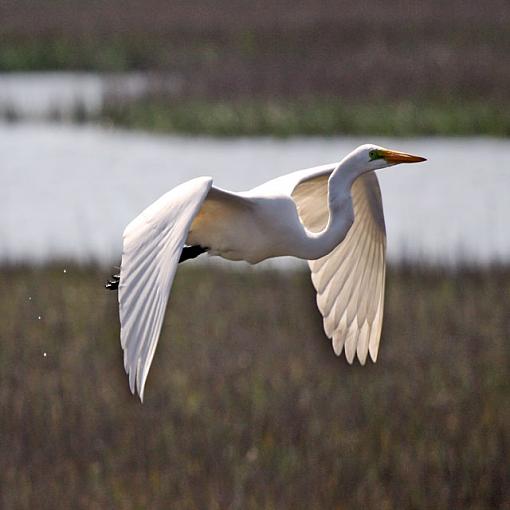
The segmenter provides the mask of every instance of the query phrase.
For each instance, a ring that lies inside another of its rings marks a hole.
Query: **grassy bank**
[[[478,102],[408,101],[396,102],[374,101],[370,102],[344,101],[340,99],[304,99],[298,100],[240,100],[231,102],[196,100],[150,100],[106,106],[101,117],[102,122],[123,127],[162,132],[220,136],[246,136],[267,135],[280,136],[303,135],[369,135],[402,136],[438,135],[447,136],[510,136],[510,110],[495,102]]]
[[[171,99],[167,97],[130,101],[108,100],[99,114],[90,114],[79,103],[72,113],[64,118],[56,111],[47,115],[50,122],[71,121],[77,123],[98,123],[109,126],[153,132],[206,136],[274,136],[278,137],[299,136],[366,135],[389,136],[483,136],[510,137],[510,106],[506,108],[495,102],[417,101],[387,102],[355,102],[332,98],[314,99],[306,98],[290,100],[246,100],[226,101],[187,99]],[[24,118],[13,108],[5,107],[0,110],[0,119],[9,122],[18,122]]]
[[[420,270],[392,270],[388,276],[386,317],[379,363],[360,367],[336,358],[323,335],[308,274],[210,272],[190,265],[178,273],[162,338],[149,379],[144,406],[129,394],[119,346],[116,297],[102,288],[105,271],[94,268],[2,268],[0,272],[0,506],[11,509],[32,508],[184,508],[426,508],[447,509],[509,508],[510,391],[510,269],[498,269],[452,274]]]

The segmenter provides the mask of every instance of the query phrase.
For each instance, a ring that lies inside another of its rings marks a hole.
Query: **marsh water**
[[[68,119],[99,115],[105,103],[112,101],[129,101],[153,92],[163,92],[169,96],[178,92],[182,84],[178,76],[170,75],[153,75],[149,73],[117,73],[65,72],[22,72],[0,73],[0,116],[19,119]]]
[[[510,217],[510,141],[491,139],[433,138],[411,139],[360,138],[220,139],[153,135],[88,126],[24,122],[0,124],[0,260],[40,262],[55,259],[117,261],[121,248],[121,236],[124,226],[149,203],[180,182],[202,175],[212,175],[217,185],[234,190],[243,190],[287,172],[338,160],[358,144],[369,141],[426,156],[429,162],[418,165],[403,165],[379,171],[386,219],[389,258],[394,261],[404,259],[446,264],[462,261],[483,263],[510,260],[510,239],[508,221]]]

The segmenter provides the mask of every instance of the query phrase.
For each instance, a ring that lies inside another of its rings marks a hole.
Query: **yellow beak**
[[[413,163],[426,161],[426,158],[405,153],[397,151],[389,150],[382,150],[382,156],[387,162],[392,164],[407,163]]]

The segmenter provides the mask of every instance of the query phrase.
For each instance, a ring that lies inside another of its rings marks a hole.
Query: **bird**
[[[291,256],[308,261],[318,308],[323,318],[323,327],[337,357],[344,351],[347,361],[351,364],[356,356],[363,366],[369,354],[374,363],[377,359],[382,325],[384,304],[386,235],[381,193],[375,171],[398,164],[424,162],[425,158],[371,144],[365,144],[356,148],[339,162],[296,171],[276,178],[245,192],[232,192],[214,186],[212,177],[198,177],[178,185],[150,205],[127,225],[123,233],[123,247],[120,272],[104,284],[111,290],[118,289],[121,344],[131,392],[137,391],[142,403],[148,374],[159,338],[175,273],[180,263],[205,253],[232,261],[245,261],[253,265],[273,257]]]

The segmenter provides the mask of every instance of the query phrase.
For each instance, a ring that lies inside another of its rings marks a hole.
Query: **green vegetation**
[[[0,48],[0,71],[34,71],[57,70],[91,70],[105,72],[125,71],[137,67],[136,52],[124,43],[116,42],[101,43],[95,40],[83,40],[78,42],[68,38],[58,38],[50,37],[42,40],[32,39],[4,43]]]
[[[307,273],[229,272],[190,265],[179,270],[143,405],[129,394],[119,344],[116,296],[101,287],[108,270],[91,267],[5,267],[0,270],[0,431],[0,507],[12,509],[100,508],[109,509],[295,508],[462,509],[510,508],[510,403],[510,268],[455,272],[400,268],[389,271],[383,340],[378,363],[352,367],[334,354],[323,333]]]
[[[103,122],[123,127],[154,131],[197,135],[204,134],[217,136],[264,135],[282,136],[301,135],[375,135],[398,136],[433,135],[475,135],[510,136],[510,114],[497,103],[485,102],[450,103],[432,102],[421,103],[408,101],[396,103],[383,101],[362,103],[343,101],[339,99],[308,99],[300,100],[251,100],[228,102],[189,100],[182,101],[160,100],[150,100],[107,105],[102,116]]]
[[[510,136],[510,117],[508,110],[493,102],[442,103],[438,102],[376,102],[356,103],[334,98],[290,100],[250,100],[224,101],[187,99],[150,98],[128,102],[113,100],[107,101],[100,113],[91,115],[79,104],[69,119],[76,123],[94,122],[108,126],[164,133],[228,137],[235,136],[274,136],[278,137],[299,136],[366,135],[391,136],[488,136],[505,137]],[[12,107],[0,111],[0,118],[10,122],[19,122],[22,118]],[[47,116],[50,121],[62,121],[60,115],[56,112]]]

